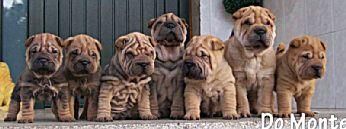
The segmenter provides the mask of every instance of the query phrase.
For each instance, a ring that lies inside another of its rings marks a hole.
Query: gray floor
[[[245,119],[235,120],[222,120],[221,118],[205,119],[200,120],[196,121],[176,120],[155,120],[151,121],[137,120],[127,120],[117,121],[106,123],[93,122],[85,121],[80,121],[69,123],[65,123],[57,122],[54,118],[50,110],[36,110],[36,116],[35,123],[27,124],[19,124],[15,122],[3,122],[0,117],[0,129],[4,128],[5,129],[11,128],[20,129],[32,128],[41,129],[56,129],[60,128],[69,129],[81,129],[79,128],[92,129],[96,128],[99,129],[160,129],[254,129],[258,129],[262,128],[262,123],[261,118],[254,117]],[[346,118],[346,109],[334,110],[320,109],[316,109],[319,113],[316,118],[330,118],[330,115],[334,115],[340,119]],[[290,129],[290,119],[284,119],[284,129]],[[0,113],[2,115],[5,113]]]

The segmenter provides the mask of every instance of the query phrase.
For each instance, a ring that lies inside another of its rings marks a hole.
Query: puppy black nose
[[[149,64],[148,62],[141,62],[139,63],[136,64],[142,67],[142,68],[146,68]]]
[[[194,66],[194,63],[192,62],[186,62],[184,63],[187,68],[190,68]]]
[[[81,64],[85,66],[91,63],[90,61],[86,60],[82,60],[78,62],[82,63]]]
[[[44,64],[48,62],[49,60],[46,58],[40,58],[38,59],[39,63]]]
[[[266,28],[262,27],[258,27],[254,29],[254,32],[258,35],[262,35],[266,34],[267,31]]]
[[[176,27],[176,25],[174,23],[168,22],[164,24],[166,25],[165,26],[170,29],[172,29]]]
[[[322,65],[313,65],[311,66],[315,71],[319,71],[323,68]]]

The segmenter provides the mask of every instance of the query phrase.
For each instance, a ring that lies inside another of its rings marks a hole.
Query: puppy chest
[[[129,87],[124,87],[121,89],[115,91],[117,92],[114,92],[114,96],[112,99],[111,104],[112,108],[112,112],[123,112],[131,109],[135,107],[141,98],[141,94],[143,90],[144,84],[143,86]]]
[[[220,108],[223,97],[223,91],[219,90],[211,90],[209,91],[204,91],[202,98],[201,107],[202,112],[211,113],[215,113],[221,110],[220,109]]]
[[[263,67],[263,63],[261,58],[257,57],[258,58],[253,58],[248,60],[244,62],[242,70],[240,71],[235,72],[235,75],[238,80],[242,80],[240,82],[245,84],[248,90],[249,89],[257,89],[260,84],[261,86],[262,80],[267,79],[270,75],[274,74],[274,69],[270,68],[265,68]]]
[[[182,69],[176,69],[172,70],[164,68],[158,68],[154,74],[153,77],[154,84],[158,92],[159,97],[159,101],[161,99],[167,99],[172,100],[173,96],[173,95],[180,86],[183,86],[183,78],[182,73],[180,70]]]
[[[95,88],[94,86],[90,84],[85,80],[75,80],[73,81],[69,81],[69,88],[70,90],[71,88],[72,94],[77,95],[81,95],[86,96],[91,94],[93,89]]]

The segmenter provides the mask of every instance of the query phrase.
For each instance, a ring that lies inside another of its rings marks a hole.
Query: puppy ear
[[[157,19],[155,18],[151,19],[148,23],[148,28],[152,28],[153,24],[155,23]]]
[[[184,18],[181,18],[182,23],[184,24],[187,29],[189,26],[187,22]]]
[[[270,18],[274,21],[276,20],[276,19],[275,15],[268,9],[265,9],[265,11],[269,17]]]
[[[101,51],[103,48],[101,43],[96,39],[95,38],[95,43],[99,52],[101,52]]]
[[[115,41],[115,47],[118,49],[123,49],[128,42],[129,42],[129,38],[125,36],[123,36],[119,38]]]
[[[320,41],[320,42],[322,46],[324,51],[326,51],[327,47],[325,43],[322,41]]]
[[[281,54],[285,52],[285,44],[284,43],[280,43],[277,48],[276,51],[276,55],[277,55]]]
[[[307,43],[308,41],[308,36],[304,36],[302,37],[296,38],[291,41],[290,43],[290,47],[294,48],[298,48],[303,44]]]
[[[64,47],[64,43],[63,39],[57,36],[55,36],[55,39],[57,43],[58,43],[60,47]]]
[[[236,20],[242,17],[244,13],[248,11],[250,7],[245,7],[243,8],[242,8],[238,10],[234,13],[233,12],[233,16],[232,14],[234,20]]]
[[[74,39],[74,37],[70,37],[68,38],[63,42],[62,46],[66,48],[66,47],[70,46]]]
[[[224,43],[219,39],[213,39],[211,42],[211,49],[216,51],[221,50],[223,50],[225,47]]]
[[[34,35],[30,37],[25,41],[25,46],[26,48],[30,46],[35,37],[35,35]]]

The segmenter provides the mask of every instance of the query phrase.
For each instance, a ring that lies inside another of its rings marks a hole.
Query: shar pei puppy
[[[151,99],[152,113],[156,116],[165,118],[170,117],[174,119],[181,118],[184,116],[184,101],[183,97],[184,87],[184,82],[182,70],[183,63],[184,43],[186,39],[187,31],[187,24],[184,19],[182,19],[172,13],[167,13],[157,18],[151,19],[147,26],[151,29],[151,34],[153,41],[155,45],[155,50],[157,54],[157,58],[155,61],[155,71],[152,76],[153,80],[150,84],[151,86]]]
[[[236,79],[237,101],[237,109],[239,114],[243,117],[250,117],[250,109],[253,114],[269,113],[273,113],[273,100],[274,76],[276,64],[275,53],[273,47],[274,39],[276,35],[275,17],[268,9],[257,6],[248,6],[240,9],[233,14],[234,24],[234,28],[230,37],[226,42],[226,48],[225,57],[229,64],[233,68],[233,73]]]
[[[97,121],[110,121],[113,119],[135,119],[139,118],[148,120],[157,118],[151,113],[149,100],[150,94],[149,81],[152,81],[150,76],[154,71],[154,61],[156,57],[155,51],[153,46],[150,40],[150,37],[140,33],[135,32],[118,38],[115,42],[116,51],[109,64],[106,66],[101,78],[101,82],[99,99],[98,108]]]
[[[79,101],[77,97],[83,96],[85,98],[85,102],[83,112],[81,117],[83,119],[87,118],[88,120],[92,120],[96,118],[97,112],[97,106],[99,86],[99,80],[101,75],[100,58],[100,52],[102,47],[99,41],[89,36],[82,34],[76,36],[68,38],[64,43],[65,49],[65,66],[64,70],[66,78],[68,81],[70,93],[73,94],[69,98],[71,112],[75,119],[79,119]]]
[[[40,33],[42,34],[37,34],[28,38],[25,43],[26,51],[26,66],[19,79],[12,94],[12,98],[10,104],[10,109],[6,118],[5,117],[5,121],[14,121],[17,119],[17,115],[20,109],[22,112],[22,117],[17,121],[20,123],[32,123],[34,120],[34,108],[35,100],[39,100],[52,101],[53,107],[53,112],[58,120],[64,122],[69,122],[74,120],[70,112],[68,101],[69,91],[67,82],[64,76],[62,71],[63,53],[63,42],[61,38],[52,34],[44,33]],[[22,103],[21,110],[20,107],[20,103]]]
[[[293,96],[297,104],[297,113],[305,113],[307,117],[312,117],[316,114],[311,111],[311,101],[315,90],[315,86],[316,80],[324,76],[326,69],[326,47],[325,43],[319,40],[318,38],[310,36],[303,36],[293,39],[290,43],[287,51],[286,52],[284,44],[280,44],[277,50],[277,71],[276,90],[278,101],[278,117],[289,117],[292,112],[291,106],[292,98]]]
[[[204,36],[196,36],[188,43],[184,57],[184,67],[183,67],[185,78],[186,87],[184,92],[186,113],[185,119],[192,120],[200,119],[200,114],[210,117],[217,116],[221,116],[225,119],[237,119],[239,116],[236,109],[236,98],[235,79],[232,73],[232,69],[228,64],[224,57],[224,53],[225,47],[223,42],[219,39],[209,35]]]

